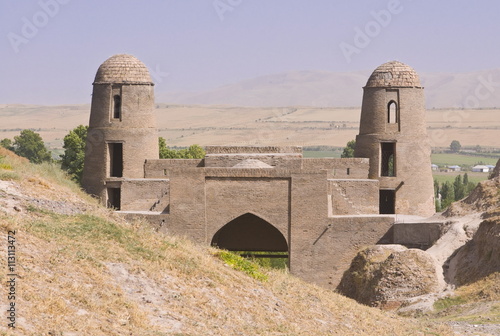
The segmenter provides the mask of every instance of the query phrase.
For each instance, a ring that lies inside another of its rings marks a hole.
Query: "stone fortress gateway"
[[[429,216],[434,213],[433,183],[430,158],[430,147],[426,132],[424,98],[418,75],[411,67],[396,61],[388,62],[375,69],[364,88],[360,127],[355,154],[356,158],[303,158],[301,147],[207,146],[205,159],[159,159],[158,140],[154,108],[154,86],[147,67],[132,55],[115,55],[106,60],[98,69],[93,86],[93,92],[82,184],[87,192],[100,198],[103,204],[115,208],[126,216],[143,216],[162,232],[184,236],[196,242],[215,245],[230,250],[280,252],[288,253],[290,273],[333,290],[359,248],[371,244],[400,243],[396,221],[404,215]],[[423,240],[408,243],[430,245],[437,238],[425,232]],[[428,227],[424,223],[411,226],[412,230],[425,231]]]

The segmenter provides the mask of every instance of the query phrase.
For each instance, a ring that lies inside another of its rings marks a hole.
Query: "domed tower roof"
[[[367,82],[366,87],[422,87],[418,75],[414,69],[407,65],[398,61],[391,61],[381,65],[374,70]]]
[[[124,54],[119,54],[110,57],[100,65],[95,77],[94,84],[122,83],[125,84],[153,84],[148,68],[138,59],[132,55]]]

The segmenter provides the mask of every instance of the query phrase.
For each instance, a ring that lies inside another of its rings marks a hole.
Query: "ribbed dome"
[[[374,70],[367,82],[366,87],[422,87],[418,75],[414,69],[407,65],[398,61],[392,61],[381,65]]]
[[[132,55],[124,54],[119,54],[110,57],[105,62],[100,65],[95,77],[94,84],[116,83],[139,84],[152,84],[152,80],[148,68],[138,59]]]

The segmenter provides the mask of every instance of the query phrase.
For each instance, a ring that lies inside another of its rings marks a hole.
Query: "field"
[[[441,167],[443,166],[458,165],[466,165],[473,166],[477,164],[496,165],[499,158],[495,158],[487,156],[475,156],[455,154],[431,154],[431,162]],[[463,175],[467,173],[470,182],[476,183],[488,179],[489,173],[484,173],[467,171],[455,172],[444,172],[434,171],[433,176],[438,182],[443,183],[447,181],[453,182],[457,175]]]
[[[477,183],[482,181],[488,179],[489,174],[487,173],[465,172],[451,172],[447,173],[439,172],[433,172],[433,175],[434,179],[441,183],[445,183],[447,181],[452,182],[455,180],[456,176],[460,175],[464,176],[465,173],[467,173],[469,181],[474,183],[477,184]]]
[[[358,133],[360,108],[328,108],[296,106],[292,107],[271,107],[267,108],[226,106],[171,105],[159,103],[155,106],[160,135],[167,139],[168,146],[188,146],[192,144],[207,145],[288,145],[311,146],[321,145],[342,147]],[[88,124],[90,108],[89,104],[76,105],[47,106],[33,105],[0,105],[0,138],[12,138],[25,128],[33,129],[39,133],[52,149],[61,148],[63,137],[72,129],[80,124]],[[463,147],[480,145],[484,148],[498,148],[500,136],[500,109],[457,110],[451,109],[433,109],[427,111],[428,131],[432,147],[449,147],[452,140],[459,140]]]
[[[457,154],[432,154],[431,159],[432,163],[439,166],[462,165],[468,165],[473,166],[477,164],[491,165],[495,165],[500,157],[495,158],[487,156],[473,156]]]
[[[482,156],[480,157],[456,154],[432,154],[431,159],[433,163],[440,166],[457,165],[474,165],[480,163],[495,165],[498,159]],[[453,182],[458,175],[468,174],[469,181],[476,184],[481,181],[488,179],[489,173],[483,173],[466,171],[456,172],[445,172],[433,171],[433,175],[434,179],[441,183],[448,181]],[[342,151],[340,150],[318,151],[312,151],[306,150],[303,152],[305,157],[315,158],[316,157],[334,157],[339,158]]]

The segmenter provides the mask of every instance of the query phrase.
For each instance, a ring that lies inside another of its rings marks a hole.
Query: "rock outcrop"
[[[416,249],[408,249],[400,245],[378,245],[369,247],[359,252],[353,261],[349,269],[345,272],[342,280],[337,289],[342,294],[352,298],[363,304],[388,309],[396,309],[404,305],[406,300],[419,296],[432,293],[438,290],[438,279],[434,258],[424,251]]]
[[[458,250],[450,259],[450,264],[454,266],[455,272],[453,279],[449,279],[449,281],[459,286],[471,283],[485,277],[494,272],[500,272],[500,217],[496,216],[484,220],[480,225],[472,240]]]
[[[497,162],[495,167],[491,175],[490,174],[490,179],[492,179],[500,176],[500,158]]]
[[[497,176],[491,179],[480,182],[474,190],[464,199],[460,201],[452,203],[451,206],[442,214],[446,217],[461,216],[476,212],[485,212],[500,207],[500,177]],[[497,168],[499,168],[499,164],[497,164]]]

